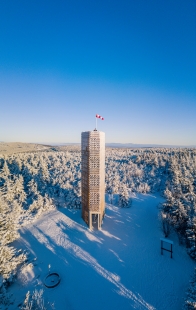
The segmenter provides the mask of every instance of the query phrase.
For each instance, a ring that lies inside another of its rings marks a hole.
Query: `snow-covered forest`
[[[36,219],[45,211],[64,206],[66,208],[81,208],[81,156],[79,148],[72,148],[64,151],[53,150],[40,152],[22,153],[7,155],[0,155],[0,291],[0,304],[8,304],[9,297],[6,293],[6,287],[12,283],[22,263],[28,259],[28,253],[19,252],[14,249],[12,242],[18,238],[18,229]],[[131,206],[130,193],[151,193],[159,192],[165,197],[165,201],[160,207],[160,218],[165,236],[169,236],[170,230],[174,229],[178,234],[180,243],[185,246],[191,257],[196,260],[196,149],[166,149],[162,148],[134,149],[108,149],[106,151],[106,190],[112,203],[113,194],[119,194],[119,207]],[[187,294],[187,300],[185,304],[185,309],[194,309],[196,304],[195,291],[195,275]]]

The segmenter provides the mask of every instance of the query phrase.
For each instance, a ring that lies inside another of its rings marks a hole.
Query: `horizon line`
[[[179,145],[173,144],[149,143],[128,143],[112,142],[108,142],[107,141],[106,146],[123,146],[148,147],[170,147],[168,148],[175,147],[192,148],[196,148],[196,145]],[[16,141],[10,142],[4,141],[0,141],[0,143],[18,143],[37,144],[50,146],[54,146],[73,145],[79,145],[82,143],[80,142],[58,142],[60,143],[55,142],[49,143],[51,142],[24,142]]]

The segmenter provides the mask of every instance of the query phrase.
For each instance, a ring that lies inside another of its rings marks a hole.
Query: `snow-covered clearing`
[[[43,215],[38,221],[22,229],[20,238],[15,245],[29,250],[32,263],[25,266],[19,276],[19,280],[9,289],[15,292],[16,302],[8,309],[18,309],[17,305],[23,300],[27,291],[43,288],[43,280],[48,272],[48,265],[51,264],[51,270],[59,273],[61,277],[61,282],[56,288],[50,289],[44,288],[45,301],[54,302],[56,310],[65,309],[69,310],[94,309],[139,309],[178,310],[182,308],[185,291],[194,269],[195,264],[187,254],[184,246],[179,246],[177,236],[173,233],[170,239],[174,241],[174,247],[173,260],[168,253],[160,254],[160,237],[163,237],[158,219],[158,212],[157,205],[162,200],[161,196],[145,195],[139,195],[133,199],[132,208],[125,209],[106,204],[106,214],[101,231],[95,231],[91,232],[81,218],[81,211],[71,210],[61,208]]]

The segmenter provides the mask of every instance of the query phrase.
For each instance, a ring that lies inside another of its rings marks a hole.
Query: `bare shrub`
[[[39,289],[41,290],[36,290],[31,294],[29,290],[27,293],[24,302],[21,308],[19,309],[24,310],[50,310],[48,309],[54,310],[54,305],[53,305],[49,303],[45,306],[43,294],[44,293],[43,289]]]

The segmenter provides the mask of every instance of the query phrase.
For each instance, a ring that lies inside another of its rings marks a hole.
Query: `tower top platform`
[[[91,133],[104,133],[105,135],[105,132],[97,130],[93,129],[95,130],[89,131],[84,131],[81,133],[88,133],[86,132]]]

